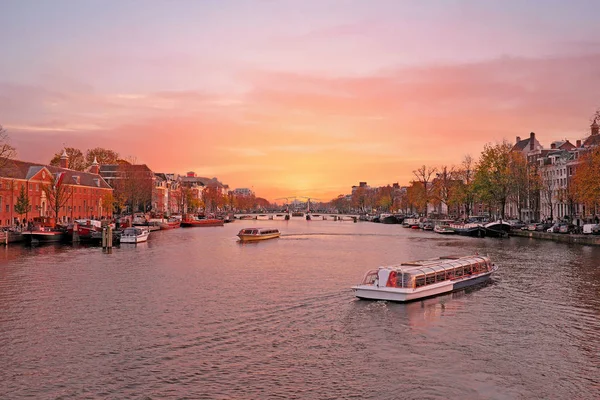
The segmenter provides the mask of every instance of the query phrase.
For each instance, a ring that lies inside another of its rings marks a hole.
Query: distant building
[[[254,195],[254,193],[251,189],[247,188],[237,188],[232,191],[232,192],[234,196],[242,196],[249,197],[253,195]]]

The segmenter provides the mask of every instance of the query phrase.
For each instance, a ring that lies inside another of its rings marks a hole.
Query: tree
[[[85,159],[81,150],[74,148],[70,147],[66,147],[64,150],[69,158],[68,167],[70,169],[80,171],[84,171],[87,166]],[[61,150],[60,152],[56,153],[50,162],[50,165],[60,167],[60,162],[63,151]]]
[[[10,140],[7,131],[0,124],[0,168],[2,168],[9,160],[15,156],[16,152],[15,148],[10,145]]]
[[[416,181],[412,181],[407,189],[407,197],[408,205],[410,209],[415,209],[419,213],[426,213],[427,205],[426,197],[423,183]]]
[[[469,155],[465,155],[460,167],[455,173],[456,179],[454,183],[454,189],[449,198],[450,203],[455,204],[464,209],[464,216],[466,217],[471,216],[475,195],[473,184],[474,177],[476,171],[474,159]]]
[[[550,175],[549,171],[544,171],[541,180],[541,185],[540,196],[543,201],[549,209],[550,213],[550,221],[554,221],[554,213],[553,215],[554,207],[553,208],[554,200],[554,195],[556,188],[555,179]]]
[[[442,166],[436,176],[433,182],[433,197],[440,206],[445,205],[447,209],[449,204],[449,199],[451,198],[454,187],[453,183],[454,181],[455,172],[453,167]],[[441,215],[442,213],[441,206],[438,210],[437,214]]]
[[[50,209],[54,211],[54,215],[57,223],[58,223],[60,209],[65,206],[72,196],[72,192],[68,186],[63,181],[65,174],[66,173],[60,172],[56,174],[51,174],[49,183],[42,185],[42,189],[46,197]]]
[[[512,176],[512,189],[509,195],[509,199],[516,204],[517,208],[518,219],[522,219],[522,211],[527,205],[529,182],[529,166],[525,157],[522,152],[510,151],[510,173]]]
[[[433,196],[434,187],[430,184],[432,175],[437,172],[437,168],[429,168],[423,165],[418,169],[413,171],[413,173],[417,179],[422,185],[423,190],[422,192],[423,200],[425,203],[425,216],[427,217],[428,213],[428,209],[427,205],[430,201]]]
[[[99,164],[117,164],[120,158],[118,153],[112,150],[96,147],[97,148],[87,150],[86,152],[85,159],[86,167],[91,165],[95,158]]]
[[[220,207],[221,207],[225,204],[225,200],[223,195],[218,185],[216,184],[210,183],[203,188],[202,198],[207,212],[216,211]]]
[[[352,193],[352,206],[360,212],[364,212],[366,208],[367,200],[367,188],[360,186]]]
[[[27,214],[31,211],[32,207],[28,197],[28,195],[25,189],[25,185],[21,185],[21,187],[20,192],[15,205],[15,212],[21,216],[25,214],[27,220]]]
[[[580,162],[575,171],[573,178],[573,185],[572,189],[574,198],[580,203],[584,205],[586,210],[592,214],[596,214],[600,201],[600,147],[595,147],[580,157]]]
[[[475,189],[481,200],[491,205],[495,205],[500,218],[504,219],[505,206],[512,189],[513,179],[510,168],[511,158],[510,154],[512,147],[513,146],[505,140],[503,142],[494,146],[486,143],[477,167],[477,171],[475,175],[474,184]]]
[[[151,170],[144,164],[138,165],[127,162],[121,162],[118,168],[119,179],[115,180],[115,196],[129,206],[132,213],[140,211],[146,212],[152,201],[152,195],[153,175]]]

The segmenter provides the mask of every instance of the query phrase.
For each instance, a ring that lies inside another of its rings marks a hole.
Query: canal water
[[[73,399],[185,399],[532,399],[598,399],[600,387],[600,248],[518,238],[507,239],[448,237],[387,224],[294,220],[290,221],[239,221],[220,227],[153,232],[147,244],[117,246],[110,255],[96,247],[48,246],[25,248],[14,245],[0,249],[0,398]],[[488,254],[501,268],[488,285],[408,304],[355,300],[350,286],[359,282],[366,270],[380,265],[444,255]],[[284,234],[280,239],[240,245],[235,235],[240,228],[253,226],[276,226]]]

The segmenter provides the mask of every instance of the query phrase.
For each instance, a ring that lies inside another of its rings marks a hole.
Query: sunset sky
[[[329,200],[365,180],[373,187],[393,183],[407,184],[418,166],[458,165],[467,153],[477,158],[485,144],[527,137],[532,130],[546,148],[556,139],[583,139],[589,132],[590,117],[600,106],[600,4],[597,0],[545,1],[378,1],[324,0],[184,1],[0,0],[0,123],[7,131],[22,160],[47,163],[63,146],[85,149],[104,146],[148,165],[154,172],[196,172],[199,176],[216,177],[233,188],[248,187],[267,199],[298,195]]]

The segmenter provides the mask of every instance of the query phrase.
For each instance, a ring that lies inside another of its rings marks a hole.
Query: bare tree
[[[61,208],[66,205],[71,198],[73,193],[69,186],[64,183],[63,180],[66,173],[60,172],[56,174],[51,174],[49,183],[42,185],[42,189],[46,197],[50,209],[54,211],[54,214],[57,224],[59,220],[59,213]]]
[[[425,215],[427,218],[428,212],[427,205],[429,202],[433,195],[433,186],[430,184],[432,175],[437,172],[437,168],[429,168],[423,165],[418,169],[412,172],[418,180],[423,186],[423,193],[425,204]]]
[[[16,149],[10,145],[10,139],[6,130],[0,124],[0,168],[6,165],[7,162],[16,155]]]

